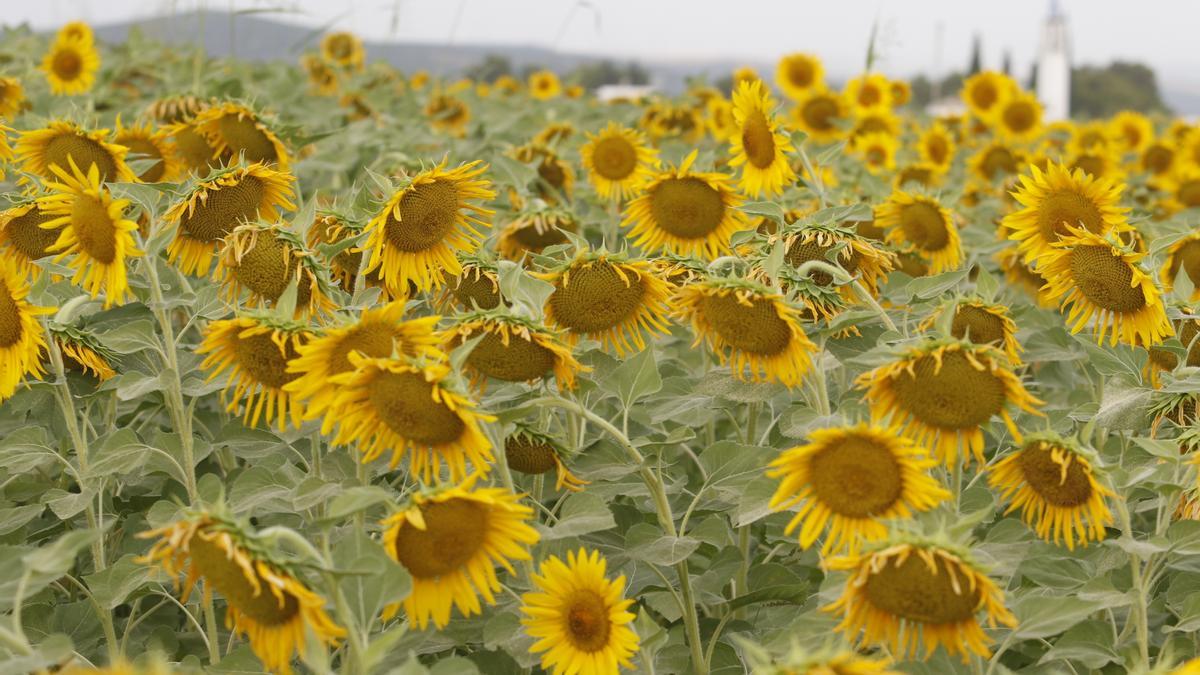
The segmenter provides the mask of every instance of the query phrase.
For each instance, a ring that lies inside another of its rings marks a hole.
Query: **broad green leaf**
[[[339,583],[352,610],[362,625],[369,625],[385,606],[403,600],[409,593],[411,586],[411,577],[405,569],[387,556],[380,544],[359,530],[352,530],[350,534],[333,548],[333,560],[341,579]]]
[[[616,523],[610,510],[604,499],[587,490],[567,497],[561,509],[559,519],[551,527],[543,529],[542,536],[543,541],[552,541],[609,529],[615,527]]]
[[[85,576],[84,580],[97,602],[107,609],[113,609],[125,602],[129,595],[152,580],[156,575],[155,568],[143,563],[135,562],[136,555],[127,554],[100,572]]]
[[[636,524],[625,532],[625,552],[630,558],[657,565],[666,566],[673,565],[689,557],[700,545],[700,541],[690,537],[675,537],[663,535],[658,525]]]
[[[628,408],[641,398],[659,392],[662,387],[662,381],[658,368],[658,364],[653,347],[649,344],[647,348],[625,360],[606,377],[599,381],[602,388],[616,395],[621,402],[623,407]]]

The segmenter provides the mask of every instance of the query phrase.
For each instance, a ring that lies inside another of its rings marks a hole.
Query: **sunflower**
[[[1114,151],[1101,146],[1094,146],[1091,150],[1074,152],[1068,155],[1064,161],[1069,170],[1080,170],[1085,174],[1098,179],[1107,179],[1113,182],[1121,182],[1124,176],[1124,172],[1121,166],[1119,155]]]
[[[36,277],[41,274],[41,268],[35,262],[52,254],[51,248],[57,241],[62,231],[63,225],[49,229],[41,226],[57,217],[42,210],[34,197],[16,204],[0,213],[0,256],[8,258],[15,262],[22,273]]]
[[[174,145],[177,154],[188,172],[200,176],[205,176],[212,170],[221,168],[221,161],[216,148],[207,137],[198,131],[194,122],[190,120],[185,120],[169,124],[164,130]]]
[[[481,474],[474,473],[458,484],[414,491],[407,503],[380,524],[384,527],[383,544],[388,556],[404,567],[412,577],[412,589],[404,601],[384,608],[384,619],[391,618],[402,606],[410,623],[424,630],[431,621],[439,630],[449,623],[453,606],[465,617],[482,612],[479,596],[492,606],[501,587],[494,568],[499,564],[511,575],[516,575],[510,561],[532,559],[527,548],[538,541],[540,535],[529,523],[534,520],[533,508],[521,503],[520,496],[501,488],[476,486]]]
[[[1011,364],[1016,367],[1021,364],[1020,353],[1024,350],[1016,338],[1016,326],[1009,313],[1009,309],[1006,305],[988,303],[978,299],[963,299],[953,302],[953,312],[948,332],[955,338],[975,344],[989,345],[1002,349]],[[947,307],[942,307],[920,325],[920,330],[928,330],[937,322]]]
[[[874,217],[876,224],[887,232],[887,241],[912,251],[929,261],[930,273],[936,274],[953,269],[963,260],[959,234],[951,214],[935,197],[895,190],[886,202],[876,207]]]
[[[606,577],[607,562],[597,550],[589,553],[582,546],[578,552],[568,552],[567,562],[553,555],[541,563],[539,573],[530,575],[535,591],[522,595],[522,623],[535,642],[529,649],[534,654],[543,652],[539,666],[555,675],[607,675],[617,673],[621,667],[634,668],[631,658],[639,650],[639,638],[630,625],[636,617],[630,610],[634,600],[624,598],[625,579],[623,575],[611,580]]]
[[[1017,178],[1028,163],[1026,154],[1005,141],[995,140],[982,147],[968,159],[969,171],[986,186],[993,187],[1008,188],[1009,184]]]
[[[887,107],[864,111],[860,110],[855,113],[853,126],[850,132],[850,138],[852,142],[863,136],[876,133],[882,133],[898,138],[902,135],[902,123],[899,117]]]
[[[877,73],[866,73],[848,81],[845,87],[844,94],[858,112],[865,112],[883,109],[889,109],[892,105],[890,84],[884,75]]]
[[[588,141],[580,149],[581,161],[597,193],[604,199],[621,200],[632,198],[649,181],[659,163],[658,151],[647,144],[642,133],[610,121],[608,125],[597,134],[587,134]]]
[[[567,243],[569,239],[566,233],[577,233],[580,225],[571,211],[558,208],[536,208],[523,211],[507,225],[501,231],[495,248],[501,256],[510,260],[518,260],[527,254],[538,254],[548,247]]]
[[[365,50],[362,41],[355,35],[349,32],[339,31],[324,35],[320,43],[320,50],[322,58],[327,62],[340,68],[357,70],[362,68],[365,60]]]
[[[681,287],[671,300],[675,318],[690,322],[696,338],[693,347],[705,342],[722,364],[729,363],[735,378],[754,381],[775,381],[790,387],[798,386],[812,364],[812,355],[818,350],[803,331],[800,310],[788,303],[783,296],[755,282],[747,280],[713,278]]]
[[[94,32],[90,25],[83,21],[73,21],[67,23],[60,27],[56,34],[57,39],[70,39],[79,40],[92,45],[95,41]]]
[[[863,163],[869,172],[877,174],[894,169],[896,165],[895,158],[899,145],[898,139],[889,134],[875,132],[855,137],[851,144],[851,151],[862,158]]]
[[[542,145],[552,147],[565,142],[574,136],[576,132],[575,126],[569,122],[550,122],[537,133],[532,139],[532,143],[536,145]]]
[[[104,308],[123,303],[129,293],[126,265],[126,258],[142,256],[142,252],[136,248],[133,232],[138,229],[137,223],[124,217],[130,201],[125,199],[117,200],[102,186],[98,168],[93,164],[85,176],[73,159],[69,158],[71,175],[55,164],[52,168],[60,181],[46,184],[51,193],[38,199],[38,207],[44,214],[55,217],[38,226],[48,230],[60,230],[58,240],[46,250],[56,254],[56,262],[72,256],[70,264],[75,270],[71,283],[79,285],[95,298],[104,292]]]
[[[214,157],[230,163],[240,157],[247,163],[261,163],[271,165],[280,172],[286,172],[289,167],[289,155],[283,143],[252,109],[237,103],[226,102],[210,106],[198,114],[193,121],[195,130],[204,136],[214,151]]]
[[[704,121],[709,132],[718,143],[723,143],[731,141],[737,133],[737,126],[733,116],[733,110],[732,103],[722,97],[716,97],[706,101],[704,109]]]
[[[556,151],[548,147],[531,144],[527,144],[513,149],[512,156],[519,161],[525,163],[536,163],[537,178],[534,183],[534,189],[542,200],[553,205],[570,199],[574,188],[575,174],[570,164],[562,160]]]
[[[280,431],[285,430],[289,418],[297,428],[302,423],[303,409],[298,398],[283,388],[298,376],[287,369],[288,362],[298,356],[300,347],[313,337],[311,330],[303,324],[281,321],[266,314],[248,314],[244,316],[211,322],[204,330],[204,338],[197,353],[205,356],[199,368],[210,371],[207,382],[228,371],[230,375],[221,395],[227,411],[237,414],[244,401],[243,423],[254,428],[262,417],[268,425],[277,418]]]
[[[1004,216],[1001,224],[1009,233],[1009,238],[1017,242],[1026,263],[1031,263],[1038,257],[1054,251],[1053,247],[1067,231],[1068,227],[1082,224],[1089,232],[1100,234],[1113,230],[1127,229],[1127,209],[1119,206],[1123,185],[1104,179],[1097,179],[1057,163],[1051,163],[1044,172],[1035,166],[1029,166],[1030,175],[1021,175],[1019,187],[1011,195],[1024,208]]]
[[[633,260],[603,251],[580,251],[574,259],[548,272],[536,275],[556,287],[547,300],[544,311],[547,324],[566,330],[565,340],[572,345],[584,336],[599,340],[603,348],[613,350],[620,356],[645,349],[645,337],[669,331],[666,317],[671,285],[659,276],[651,263],[644,260]]]
[[[784,261],[797,270],[806,262],[816,260],[837,264],[848,273],[857,277],[871,295],[877,295],[880,281],[894,268],[894,256],[875,246],[869,239],[843,227],[810,225],[802,225],[786,228],[781,235],[785,246]],[[834,280],[827,272],[813,271],[810,276],[818,285],[829,285]],[[854,301],[853,291],[850,287],[843,287],[848,300]]]
[[[445,94],[437,94],[430,98],[424,109],[424,113],[435,130],[442,131],[459,138],[465,136],[468,124],[471,118],[470,108],[459,98]]]
[[[964,102],[975,116],[982,118],[988,118],[1005,98],[1017,90],[1017,85],[1009,76],[993,71],[983,71],[967,78],[963,84],[961,95]]]
[[[931,126],[921,134],[918,140],[918,150],[922,159],[940,167],[949,167],[953,162],[957,149],[957,145],[953,134],[939,121]]]
[[[755,675],[902,675],[902,672],[890,669],[891,659],[887,657],[880,658],[860,655],[853,650],[829,645],[817,650],[806,649],[794,640],[788,652],[780,658],[773,658],[764,650],[752,649],[743,642],[742,647],[751,667],[749,672]]]
[[[540,380],[552,372],[560,388],[574,389],[576,374],[591,370],[576,361],[569,347],[553,332],[534,320],[499,309],[473,312],[457,317],[454,325],[442,332],[442,339],[447,352],[476,337],[482,338],[472,348],[464,364],[481,388],[488,377],[512,383]]]
[[[46,74],[52,93],[62,95],[73,95],[85,93],[94,86],[97,72],[100,67],[100,56],[93,42],[74,37],[59,37],[52,44],[42,61],[41,68]]]
[[[1160,271],[1160,278],[1167,293],[1172,291],[1176,280],[1182,271],[1186,275],[1192,286],[1192,291],[1189,301],[1195,301],[1200,300],[1200,232],[1193,232],[1170,245],[1167,251],[1167,258]]]
[[[730,166],[742,168],[738,185],[745,194],[756,198],[765,194],[769,196],[781,194],[784,188],[795,181],[795,174],[788,160],[786,153],[794,150],[787,135],[782,132],[774,114],[775,104],[768,91],[761,82],[741,83],[732,95],[733,111],[737,132],[731,139],[730,151],[732,155]]]
[[[344,215],[330,211],[319,211],[307,233],[306,244],[312,250],[319,251],[321,246],[338,246],[340,250],[332,254],[327,263],[331,278],[339,281],[343,290],[349,292],[353,291],[357,275],[361,265],[362,252],[347,240],[357,240],[363,230],[362,224],[350,222]]]
[[[1096,478],[1094,467],[1099,459],[1091,452],[1074,443],[1051,434],[1028,438],[1022,447],[996,463],[988,473],[989,485],[1000,492],[1001,500],[1011,502],[1005,514],[1020,510],[1024,522],[1035,529],[1038,536],[1057,545],[1061,539],[1073,551],[1076,539],[1085,547],[1089,540],[1098,541],[1105,537],[1105,526],[1113,523],[1113,517],[1105,503],[1106,497],[1116,498],[1115,494]]]
[[[901,80],[894,80],[889,82],[892,103],[893,107],[900,107],[909,103],[912,98],[912,90],[911,86],[907,81]]]
[[[804,53],[791,53],[782,57],[777,66],[775,76],[776,83],[787,97],[797,99],[810,89],[824,85],[824,71],[823,64],[817,56]]]
[[[959,452],[965,446],[982,466],[984,441],[982,426],[995,415],[1000,415],[1015,439],[1021,438],[1007,408],[1011,405],[1041,416],[1034,406],[1043,403],[1027,392],[1019,379],[1011,370],[1003,353],[991,346],[944,340],[928,340],[903,350],[897,359],[859,376],[855,384],[867,390],[866,397],[874,420],[890,419],[892,426],[912,438],[917,444],[932,448],[946,466],[955,466],[959,460]],[[963,451],[961,460],[968,463],[972,457]]]
[[[530,94],[534,99],[541,100],[548,100],[559,96],[562,92],[562,86],[558,77],[554,72],[546,70],[540,70],[529,75],[528,82],[528,86]]]
[[[421,90],[430,82],[431,76],[428,71],[423,70],[419,70],[412,73],[408,80],[408,85],[413,91],[417,91]]]
[[[13,77],[0,77],[0,118],[11,119],[17,116],[25,107],[25,97],[24,88],[20,81]]]
[[[105,347],[92,335],[71,327],[56,326],[51,328],[50,333],[59,348],[65,368],[93,376],[98,382],[105,382],[117,374],[113,365],[117,356]]]
[[[169,96],[155,100],[146,107],[145,113],[157,121],[164,124],[173,124],[193,119],[195,115],[208,107],[209,102],[190,95],[179,95],[177,96]]]
[[[1002,99],[995,109],[991,120],[995,128],[1002,137],[1016,141],[1025,142],[1036,140],[1042,130],[1042,120],[1043,110],[1041,104],[1033,93],[1014,91]]]
[[[295,654],[307,648],[308,634],[327,645],[334,645],[346,634],[325,612],[325,599],[310,589],[280,557],[274,554],[266,540],[250,529],[248,523],[240,522],[224,512],[224,507],[208,511],[191,511],[183,518],[165,527],[140,533],[138,538],[157,538],[149,552],[137,561],[159,566],[178,583],[178,575],[185,574],[182,602],[186,602],[196,581],[202,579],[206,598],[215,590],[226,599],[226,624],[234,633],[246,636],[252,649],[268,671],[287,675],[291,673],[290,663]]]
[[[1195,340],[1200,331],[1200,319],[1189,318],[1185,316],[1175,322],[1174,327],[1178,338],[1185,352],[1183,363],[1190,368],[1200,366],[1200,341]],[[1148,360],[1146,366],[1151,383],[1158,388],[1158,373],[1174,371],[1182,361],[1177,353],[1161,347],[1153,347],[1148,350]],[[1193,312],[1185,307],[1181,309],[1186,316]]]
[[[312,54],[304,54],[300,60],[301,67],[307,75],[312,92],[319,96],[332,96],[337,94],[339,89],[339,76],[336,70],[330,66],[328,62],[321,58]]]
[[[842,138],[844,134],[842,123],[847,119],[847,110],[845,99],[839,94],[819,85],[807,91],[798,99],[790,115],[790,121],[793,128],[804,132],[817,143],[832,143]]]
[[[41,377],[44,373],[41,362],[41,353],[47,346],[45,331],[37,316],[56,313],[56,308],[31,305],[26,299],[30,290],[26,277],[16,261],[5,255],[0,255],[0,402],[10,398],[27,375]]]
[[[127,147],[108,143],[109,130],[105,129],[91,131],[85,130],[70,122],[55,120],[44,128],[22,132],[17,140],[15,150],[23,170],[49,180],[55,180],[56,176],[51,167],[57,166],[65,170],[70,169],[69,160],[73,160],[85,172],[94,164],[98,169],[101,182],[119,181],[136,182],[136,177],[125,162]]]
[[[693,172],[691,168],[698,153],[693,149],[678,168],[669,167],[652,178],[642,195],[628,204],[622,226],[630,228],[628,235],[636,245],[648,252],[663,249],[683,255],[698,255],[712,259],[729,250],[730,238],[734,232],[750,226],[740,209],[743,199],[733,188],[730,176],[716,172]]]
[[[492,309],[498,307],[501,303],[508,304],[500,295],[498,268],[495,261],[489,256],[469,255],[459,255],[459,259],[462,266],[462,272],[449,281],[439,304],[444,308],[456,306],[466,310],[481,309]]]
[[[1022,288],[1028,295],[1035,299],[1038,306],[1046,308],[1052,308],[1057,306],[1056,301],[1044,290],[1047,283],[1043,276],[1023,261],[1021,256],[1015,248],[1006,248],[995,256],[1002,270],[1009,285]]]
[[[489,167],[477,160],[448,170],[445,162],[406,180],[366,226],[367,240],[362,250],[370,252],[367,273],[379,270],[389,289],[406,289],[410,282],[422,291],[441,286],[446,274],[453,276],[461,275],[462,267],[455,255],[456,251],[473,252],[482,238],[477,228],[491,227],[484,218],[493,212],[473,202],[477,200],[489,200],[495,196],[488,180],[479,178]]]
[[[928,191],[940,186],[946,174],[946,169],[928,162],[916,162],[901,167],[896,173],[892,181],[893,189],[900,190],[909,187],[914,187]]]
[[[1111,328],[1110,345],[1120,341],[1126,344],[1147,346],[1161,343],[1163,339],[1173,334],[1159,290],[1151,277],[1138,264],[1146,255],[1112,243],[1109,239],[1081,228],[1068,226],[1068,235],[1063,236],[1052,251],[1038,259],[1039,270],[1048,280],[1048,292],[1052,298],[1061,298],[1060,311],[1072,305],[1067,321],[1072,322],[1071,333],[1077,333],[1096,315],[1099,344]]]
[[[505,456],[508,467],[513,471],[529,475],[541,475],[554,470],[556,474],[556,489],[574,492],[580,491],[590,482],[579,478],[570,472],[566,467],[563,456],[564,452],[549,436],[527,427],[518,425],[517,429],[505,439]]]
[[[1160,178],[1156,182],[1157,187],[1166,193],[1166,198],[1159,202],[1160,207],[1168,214],[1172,214],[1189,209],[1200,207],[1200,165],[1196,164],[1186,163],[1179,166],[1169,174]]]
[[[781,479],[770,503],[772,510],[779,511],[801,506],[785,528],[788,535],[800,528],[799,543],[802,548],[809,548],[830,524],[821,555],[844,551],[856,552],[862,542],[885,539],[888,532],[886,521],[911,518],[914,512],[928,511],[951,495],[927,472],[937,464],[922,449],[909,440],[886,429],[860,425],[820,429],[809,433],[809,443],[787,450],[771,462],[766,472],[768,477]]]
[[[322,433],[328,434],[337,426],[334,443],[341,445],[357,444],[363,464],[376,460],[385,450],[392,452],[390,466],[394,469],[411,449],[408,472],[427,483],[441,475],[441,464],[447,464],[451,480],[461,480],[468,475],[467,462],[471,463],[476,471],[487,473],[493,458],[491,445],[479,425],[495,418],[478,411],[470,399],[449,387],[450,367],[442,361],[414,360],[404,357],[370,357],[353,350],[348,356],[352,369],[330,377],[328,381],[334,388],[333,397],[322,426]]]
[[[519,80],[510,75],[505,74],[497,78],[492,84],[494,91],[507,96],[519,92],[522,86]]]
[[[151,183],[162,182],[173,182],[182,174],[184,166],[183,159],[178,156],[169,135],[165,130],[155,129],[150,124],[139,124],[129,127],[123,127],[118,119],[114,142],[129,149],[128,159],[156,160],[138,175],[138,181]]]
[[[213,277],[222,283],[229,303],[240,306],[243,291],[248,292],[252,306],[278,306],[279,300],[292,283],[296,283],[295,316],[300,316],[332,311],[337,305],[330,297],[329,281],[323,265],[303,243],[299,236],[279,224],[269,225],[247,223],[237,227],[224,239],[223,248]]]
[[[196,184],[164,214],[164,222],[177,225],[176,234],[167,250],[169,259],[184,274],[207,275],[220,241],[242,223],[261,219],[271,221],[277,217],[279,209],[294,209],[292,202],[294,177],[261,164],[228,168],[210,174],[208,178]]]
[[[885,646],[896,659],[905,660],[917,655],[923,642],[927,659],[940,644],[950,655],[959,654],[966,663],[971,653],[985,658],[990,655],[989,641],[976,615],[983,610],[990,627],[1002,624],[1015,628],[1017,621],[1004,605],[1003,592],[971,558],[967,551],[936,542],[895,537],[864,552],[830,559],[824,565],[829,570],[850,572],[842,597],[824,609],[841,614],[841,621],[834,629],[857,637],[861,631],[860,645]]]
[[[662,101],[647,108],[640,122],[640,126],[654,139],[677,138],[687,143],[696,144],[703,138],[705,130],[704,118],[698,108],[688,105],[672,105]]]
[[[1153,141],[1145,146],[1138,159],[1138,167],[1152,178],[1157,179],[1170,176],[1177,164],[1179,153],[1171,144],[1159,141]]]
[[[1109,120],[1108,124],[1110,135],[1121,147],[1126,152],[1139,153],[1154,139],[1154,132],[1153,123],[1144,114],[1134,111],[1126,110],[1117,113]]]

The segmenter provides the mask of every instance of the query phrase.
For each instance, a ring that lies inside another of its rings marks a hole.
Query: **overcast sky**
[[[879,68],[896,76],[933,71],[940,61],[942,70],[965,65],[972,33],[982,33],[986,65],[998,67],[1003,50],[1011,50],[1016,71],[1022,78],[1027,74],[1051,0],[632,0],[34,0],[4,0],[0,21],[49,28],[76,17],[98,23],[173,11],[281,8],[288,13],[275,16],[313,25],[330,25],[373,38],[439,42],[503,42],[553,47],[564,50],[627,57],[682,59],[737,57],[752,61],[772,61],[784,52],[799,50],[819,53],[834,74],[847,75],[862,67],[872,21],[879,19],[883,60]],[[1105,64],[1115,59],[1143,61],[1155,68],[1168,88],[1200,90],[1200,56],[1194,47],[1196,30],[1200,23],[1200,3],[1190,0],[1060,0],[1069,19],[1076,62]]]

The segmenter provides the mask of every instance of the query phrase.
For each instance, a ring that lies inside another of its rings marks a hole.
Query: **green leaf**
[[[743,204],[740,208],[744,213],[768,218],[774,221],[778,224],[785,224],[785,212],[781,206],[775,202],[757,201]]]
[[[403,567],[389,558],[380,545],[362,532],[356,529],[334,547],[333,560],[337,568],[337,573],[343,577],[339,583],[352,610],[362,625],[368,626],[386,605],[401,601],[409,594],[411,587],[411,577]]]
[[[102,571],[83,577],[86,584],[99,604],[108,609],[113,609],[124,603],[131,593],[149,582],[156,574],[153,568],[145,564],[135,562],[136,555],[127,554]]]
[[[139,319],[122,323],[112,329],[98,334],[99,341],[107,348],[118,354],[131,354],[146,350],[157,350],[160,346],[156,335],[154,323],[145,319]]]
[[[542,536],[543,541],[552,541],[609,529],[615,527],[616,523],[606,501],[598,495],[585,491],[567,496],[560,512],[560,518],[551,528],[543,529]]]
[[[524,314],[531,317],[540,317],[546,302],[555,289],[553,284],[528,274],[523,267],[509,260],[502,260],[497,262],[498,272],[498,280],[501,296],[513,302],[521,305],[524,309]]]
[[[1027,595],[1018,599],[1010,606],[1019,622],[1015,632],[1017,638],[1030,639],[1044,638],[1059,634],[1076,625],[1094,612],[1105,609],[1104,603],[1075,596]]]
[[[0,535],[6,535],[22,527],[42,514],[46,507],[41,504],[33,504],[0,508]]]
[[[701,542],[691,537],[675,537],[663,535],[659,526],[640,523],[628,529],[625,535],[625,552],[630,558],[657,565],[666,566],[673,565],[687,558],[699,547]]]
[[[1039,664],[1044,664],[1056,661],[1073,661],[1081,664],[1086,668],[1095,670],[1120,659],[1115,649],[1111,624],[1105,621],[1088,620],[1068,629],[1040,659]]]
[[[614,369],[609,376],[601,380],[599,384],[604,390],[616,395],[624,408],[628,409],[640,398],[656,393],[662,389],[663,383],[658,369],[658,365],[652,345],[648,345],[645,349],[627,359]]]
[[[906,289],[908,293],[918,298],[925,299],[934,298],[959,285],[967,276],[968,270],[960,269],[936,275],[918,278],[913,280],[907,284]]]
[[[390,502],[392,498],[390,492],[378,486],[371,485],[369,486],[356,486],[343,490],[330,504],[322,523],[336,522],[356,513],[366,510],[376,505]]]
[[[1096,425],[1112,430],[1136,431],[1146,426],[1149,422],[1148,410],[1152,400],[1153,390],[1139,387],[1130,387],[1119,382],[1111,382],[1106,384],[1101,402],[1094,419]]]

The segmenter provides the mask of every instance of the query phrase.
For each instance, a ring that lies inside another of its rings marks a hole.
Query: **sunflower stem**
[[[821,209],[827,208],[827,203],[826,192],[823,180],[812,163],[801,143],[796,146],[796,149],[799,154],[805,171],[812,180],[812,186],[817,195]]]
[[[1131,620],[1135,622],[1136,636],[1140,660],[1142,667],[1148,669],[1150,665],[1148,623],[1147,596],[1147,590],[1141,562],[1136,553],[1131,552],[1129,555],[1132,584],[1137,595],[1137,600],[1134,605]],[[1133,541],[1133,532],[1130,515],[1124,499],[1116,499],[1116,506],[1120,520],[1122,529],[1126,537]]]

